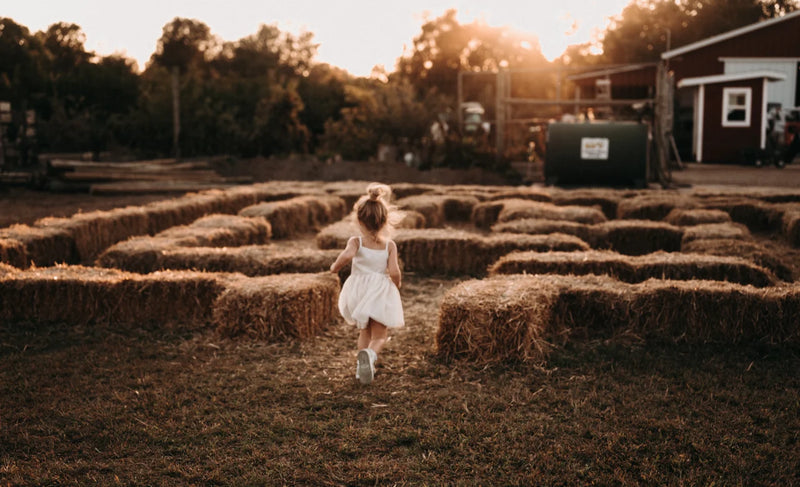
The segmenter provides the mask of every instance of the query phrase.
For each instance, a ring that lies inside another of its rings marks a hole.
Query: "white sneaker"
[[[363,384],[367,384],[371,383],[374,377],[374,362],[375,352],[370,349],[361,349],[357,355],[357,379]]]

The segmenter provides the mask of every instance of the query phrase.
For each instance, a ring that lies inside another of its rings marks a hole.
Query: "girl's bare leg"
[[[388,331],[387,327],[381,323],[374,320],[370,319],[368,323],[367,330],[369,330],[369,338],[368,347],[378,354],[379,354],[387,341]],[[360,334],[359,341],[361,338]]]
[[[365,329],[361,329],[358,337],[357,346],[357,350],[361,350],[369,347],[369,345],[371,338],[370,328],[369,323]]]

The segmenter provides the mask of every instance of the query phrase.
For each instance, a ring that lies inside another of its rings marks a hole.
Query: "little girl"
[[[401,283],[401,272],[399,268],[396,244],[386,235],[392,226],[391,221],[395,215],[387,203],[392,191],[386,185],[374,183],[368,186],[366,195],[362,196],[354,206],[361,233],[361,237],[351,237],[344,249],[330,268],[331,272],[336,273],[352,260],[351,272],[341,289],[338,304],[341,314],[349,324],[355,324],[359,329],[356,377],[362,384],[369,384],[374,378],[374,367],[377,357],[387,340],[388,328],[399,328],[405,324],[399,290]]]

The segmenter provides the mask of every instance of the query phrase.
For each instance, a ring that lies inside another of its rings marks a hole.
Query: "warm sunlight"
[[[86,49],[105,55],[119,53],[136,59],[141,70],[150,58],[163,26],[176,17],[192,18],[206,23],[214,34],[227,41],[234,41],[257,32],[259,24],[276,24],[283,30],[296,33],[306,31],[314,33],[314,42],[319,43],[318,60],[343,68],[355,75],[368,76],[375,65],[382,65],[388,72],[393,69],[396,61],[419,33],[423,20],[436,18],[449,9],[457,9],[459,22],[466,23],[480,19],[493,26],[504,26],[538,37],[544,55],[549,59],[557,58],[568,45],[588,42],[607,25],[607,17],[617,15],[630,0],[562,0],[558,2],[539,0],[524,2],[502,0],[490,3],[474,0],[410,0],[403,2],[376,2],[365,0],[321,3],[314,0],[300,0],[292,2],[241,0],[232,3],[142,0],[132,6],[129,2],[89,0],[76,3],[51,0],[36,2],[15,2],[4,6],[2,14],[35,31],[44,30],[53,23],[62,21],[79,24],[86,36]]]

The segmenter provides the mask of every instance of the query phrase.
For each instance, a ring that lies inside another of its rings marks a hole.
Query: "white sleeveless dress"
[[[385,249],[377,250],[364,247],[359,236],[359,247],[351,263],[351,273],[342,287],[339,297],[338,306],[341,314],[349,324],[354,324],[360,329],[366,328],[370,318],[390,328],[398,328],[404,326],[404,319],[399,290],[391,280],[387,272],[388,260],[388,241]]]

